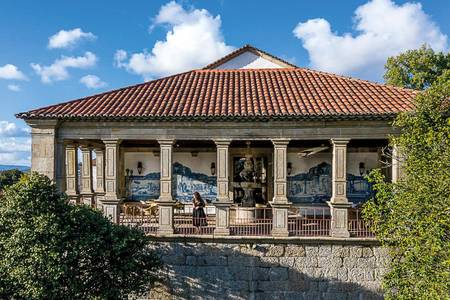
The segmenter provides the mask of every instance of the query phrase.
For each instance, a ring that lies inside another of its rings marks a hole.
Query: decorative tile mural
[[[373,193],[372,185],[362,176],[357,176],[347,173],[347,187],[346,191],[348,200],[356,205],[360,204],[368,200],[374,196],[374,191]]]
[[[325,162],[323,162],[309,169],[307,173],[301,173],[294,175],[288,177],[288,198],[291,202],[296,203],[314,204],[323,203],[330,200],[332,192],[332,182],[331,165]],[[355,204],[361,203],[372,197],[373,193],[371,186],[367,180],[362,176],[356,176],[351,174],[347,174],[347,199]]]
[[[214,201],[217,196],[217,181],[216,176],[209,176],[205,174],[193,172],[190,168],[183,165],[177,162],[176,161],[173,165],[172,195],[176,200],[184,202],[191,202],[193,197],[193,192],[199,192],[202,197],[205,201]]]
[[[294,175],[288,177],[288,198],[291,202],[298,203],[323,203],[331,198],[331,165],[327,163],[323,162],[318,165],[309,169],[308,173],[301,173]]]
[[[209,176],[205,174],[193,172],[190,168],[183,165],[177,162],[173,164],[172,194],[175,200],[186,202],[192,202],[193,192],[199,192],[204,199],[212,201],[216,199],[217,193],[216,180],[216,176]],[[160,175],[159,171],[154,173],[150,173],[143,176],[130,176],[129,192],[130,192],[129,200],[135,201],[148,200],[153,200],[158,198],[160,193]]]
[[[145,200],[143,201],[150,200],[154,200],[159,198],[160,190],[160,172],[155,172],[153,173],[149,173],[143,176],[130,176],[129,192],[130,196],[129,195],[129,200],[138,201]]]

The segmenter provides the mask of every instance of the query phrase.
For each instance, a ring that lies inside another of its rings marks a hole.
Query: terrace
[[[110,206],[107,199],[108,193],[104,191],[108,184],[108,164],[117,165],[118,202],[113,202],[110,217],[119,224],[138,228],[151,235],[160,236],[189,236],[310,237],[374,238],[369,225],[362,220],[360,206],[373,195],[371,188],[364,176],[373,168],[388,164],[382,152],[387,140],[346,140],[335,139],[330,141],[324,140],[274,140],[270,142],[262,140],[244,141],[240,140],[198,141],[189,140],[153,141],[126,140],[110,148],[108,142],[102,148],[99,142],[88,141],[92,146],[73,142],[65,144],[67,161],[66,192],[73,203],[82,203],[97,207],[107,212]],[[205,200],[205,218],[197,219],[193,215],[192,195],[198,191]],[[341,168],[341,172],[333,172],[333,167]],[[384,168],[386,175],[390,176],[389,168]],[[76,161],[81,156],[81,163]],[[193,225],[204,223],[198,227]]]

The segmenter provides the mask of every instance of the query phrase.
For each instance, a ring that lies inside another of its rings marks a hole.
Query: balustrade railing
[[[318,207],[316,208],[291,208],[288,215],[288,231],[291,236],[330,236],[331,218],[330,209],[323,207]]]
[[[193,235],[211,235],[214,233],[215,225],[215,210],[208,206],[204,208],[206,218],[193,216],[193,209],[192,204],[177,204],[174,209],[174,234]]]
[[[360,209],[350,209],[348,213],[349,228],[350,236],[353,237],[375,237],[374,233],[370,230],[371,224],[370,222],[366,221],[362,218],[361,211]]]
[[[230,235],[247,236],[269,236],[271,235],[273,220],[272,213],[272,209],[266,207],[262,208],[246,207],[232,207],[230,210]]]
[[[288,230],[290,236],[307,237],[313,237],[330,236],[331,220],[330,208],[326,207],[293,207],[289,209],[288,220]],[[273,216],[271,207],[231,207],[229,216],[230,218],[229,223],[230,235],[239,236],[270,236],[273,225]],[[186,204],[177,203],[174,208],[173,222],[174,228],[174,234],[187,235],[213,235],[216,224],[216,212],[214,206],[209,206],[205,207],[206,218],[194,217],[191,204]],[[158,206],[156,202],[126,202],[120,205],[120,209],[119,224],[127,226],[137,228],[148,234],[156,234],[159,226]],[[358,209],[350,209],[348,213],[348,226],[351,237],[364,237],[371,238],[375,237],[374,233],[370,230],[370,224],[361,217],[361,211]]]
[[[119,224],[124,225],[130,227],[135,227],[140,229],[149,234],[156,234],[159,225],[158,214],[158,207],[156,203],[152,202],[124,202],[120,206]]]

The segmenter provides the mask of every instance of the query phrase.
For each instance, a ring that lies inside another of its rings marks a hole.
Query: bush
[[[420,93],[416,98],[414,111],[400,114],[394,123],[402,133],[391,141],[398,147],[402,155],[403,175],[397,183],[386,183],[379,170],[375,171],[371,174],[371,181],[375,183],[376,198],[366,204],[364,212],[366,217],[374,222],[374,232],[383,245],[389,248],[392,259],[390,272],[384,278],[387,299],[449,299],[450,294],[450,100],[450,70],[446,70],[427,90]]]
[[[122,299],[133,293],[142,293],[156,280],[155,274],[160,264],[156,254],[148,249],[149,239],[139,230],[113,224],[99,212],[86,206],[72,206],[67,204],[66,197],[56,191],[56,187],[47,177],[33,173],[29,175],[24,175],[19,182],[5,189],[4,198],[0,207],[0,252],[2,256],[0,263],[0,298],[29,299]]]
[[[22,175],[24,173],[17,169],[12,169],[10,170],[0,171],[0,191],[4,191],[2,190],[7,186],[11,185],[19,181],[19,180]]]

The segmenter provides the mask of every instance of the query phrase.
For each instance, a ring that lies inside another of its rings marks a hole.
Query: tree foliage
[[[401,74],[394,81],[393,74],[397,73],[396,66],[386,72],[393,81],[402,82],[409,87],[430,87],[422,92],[416,97],[414,111],[400,114],[393,124],[401,130],[401,135],[392,138],[391,145],[396,145],[401,152],[402,176],[397,183],[386,183],[379,170],[372,172],[369,179],[374,183],[376,197],[367,203],[364,209],[364,216],[375,223],[373,229],[381,243],[389,248],[392,259],[390,272],[384,277],[383,284],[388,298],[403,299],[450,299],[450,117],[450,70],[439,70],[442,74],[438,76],[433,63],[428,75],[424,66],[411,71],[413,78],[405,77]],[[423,60],[440,61],[444,54],[436,54],[434,58],[430,58],[430,49],[422,49],[408,52],[392,59],[388,62],[408,60],[404,65],[411,65]]]
[[[13,184],[19,181],[20,177],[22,176],[23,172],[17,169],[12,169],[10,170],[0,171],[0,191],[2,191],[5,187]]]
[[[113,224],[99,212],[86,206],[69,206],[64,195],[57,192],[55,187],[47,177],[33,173],[29,175],[24,175],[18,183],[6,188],[0,209],[0,299],[124,299],[131,293],[141,293],[156,279],[154,275],[159,265],[158,257],[148,248],[149,240],[144,234],[137,230]]]
[[[435,53],[430,47],[423,45],[419,50],[410,50],[395,57],[389,57],[385,66],[386,70],[384,77],[386,83],[397,86],[420,90],[430,87],[432,83],[436,81],[438,77],[442,75],[444,71],[450,69],[450,53],[442,53],[444,52]]]

